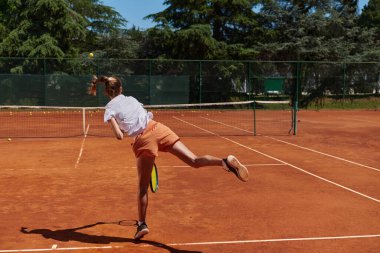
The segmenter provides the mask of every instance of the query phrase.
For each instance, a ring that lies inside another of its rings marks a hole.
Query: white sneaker
[[[223,159],[223,165],[224,169],[235,174],[241,181],[245,182],[248,180],[249,174],[248,170],[247,169],[244,165],[240,163],[236,157],[232,155],[230,155],[225,159]]]

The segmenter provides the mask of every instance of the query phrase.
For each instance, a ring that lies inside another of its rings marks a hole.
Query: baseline
[[[307,241],[334,240],[362,239],[371,238],[379,238],[380,234],[371,234],[367,235],[330,236],[322,237],[310,237],[288,238],[262,239],[225,241],[196,242],[182,243],[169,243],[165,245],[170,246],[185,246],[206,245],[210,246],[214,245],[231,244],[244,244],[267,243],[284,242]],[[59,247],[55,243],[51,248],[29,249],[4,250],[0,250],[0,253],[26,252],[51,251],[90,250],[103,249],[116,249],[127,248],[124,246],[104,246],[82,247]],[[136,247],[146,248],[164,245],[163,244],[158,243],[156,244],[142,244],[145,242],[141,240],[141,244]]]

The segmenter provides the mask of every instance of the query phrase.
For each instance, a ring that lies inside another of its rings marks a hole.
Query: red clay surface
[[[193,169],[169,154],[161,153],[157,159],[160,187],[158,192],[150,195],[147,221],[151,232],[138,244],[132,240],[135,230],[134,221],[137,217],[136,196],[137,180],[134,157],[130,147],[130,139],[119,141],[111,138],[83,137],[60,139],[14,139],[10,141],[3,137],[0,141],[0,253],[11,252],[44,252],[48,251],[75,252],[259,252],[271,253],[278,252],[351,252],[369,253],[380,252],[380,111],[299,111],[298,135],[203,137],[185,137],[181,140],[197,154],[208,154],[223,157],[231,153],[238,157],[250,170],[250,180],[243,184],[231,174],[217,167]],[[199,129],[194,126],[195,131],[212,131],[220,127],[220,123],[215,122]]]

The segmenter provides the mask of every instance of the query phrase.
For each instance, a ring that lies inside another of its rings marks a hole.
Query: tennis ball
[[[94,56],[95,55],[91,52],[90,54],[89,52],[89,58],[93,58]]]
[[[7,141],[9,142],[13,139],[10,138],[8,138]]]

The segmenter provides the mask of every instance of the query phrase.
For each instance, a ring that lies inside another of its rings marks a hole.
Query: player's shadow
[[[39,234],[47,239],[51,239],[64,242],[72,241],[76,241],[85,243],[98,244],[108,244],[116,242],[122,242],[138,244],[147,244],[156,247],[164,249],[171,253],[203,253],[199,251],[194,251],[180,250],[164,244],[157,242],[149,240],[141,240],[137,241],[133,239],[120,237],[92,235],[77,231],[79,230],[92,227],[103,224],[110,224],[103,222],[98,222],[93,224],[87,225],[81,227],[57,230],[45,229],[46,228],[29,230],[25,227],[22,227],[19,231],[25,234]]]

